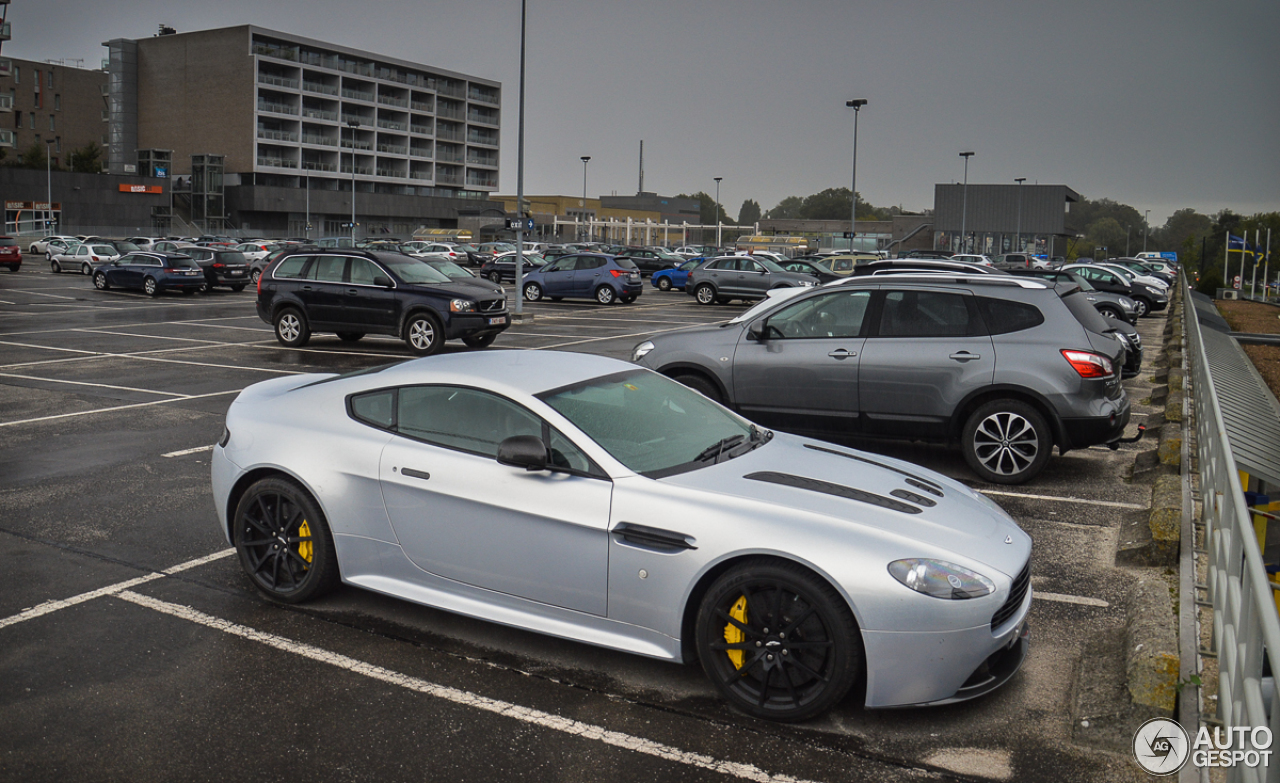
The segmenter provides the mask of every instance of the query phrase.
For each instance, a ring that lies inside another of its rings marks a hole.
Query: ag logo
[[[1190,745],[1188,736],[1181,726],[1175,721],[1163,718],[1155,718],[1144,723],[1137,731],[1133,740],[1132,749],[1136,761],[1146,772],[1159,776],[1176,773],[1184,766],[1190,754]]]

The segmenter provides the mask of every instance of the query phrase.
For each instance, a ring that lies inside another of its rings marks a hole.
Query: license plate
[[[505,315],[504,317],[492,317],[488,319],[488,325],[502,325],[506,323]]]
[[[188,271],[184,273],[184,274],[188,276],[197,276],[202,274],[202,272],[198,271]]]
[[[241,276],[244,274],[243,270],[236,270],[229,273],[232,276]]]
[[[636,282],[640,281],[640,275],[636,273],[630,273],[629,276],[629,281]]]

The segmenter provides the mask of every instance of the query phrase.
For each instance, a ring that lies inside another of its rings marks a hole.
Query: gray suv
[[[817,278],[808,274],[789,272],[770,259],[747,256],[728,256],[711,260],[689,273],[685,288],[686,293],[692,296],[701,304],[707,305],[724,302],[734,299],[760,299],[766,297],[769,291],[777,288],[817,286]]]
[[[635,347],[632,360],[675,379],[765,425],[825,438],[884,437],[958,442],[971,469],[989,483],[1014,484],[1028,481],[1043,469],[1055,444],[1061,452],[1119,440],[1130,417],[1130,404],[1119,379],[1126,351],[1078,286],[1053,287],[1039,280],[992,275],[941,275],[924,273],[853,278],[819,287],[777,293],[726,323],[662,334]]]

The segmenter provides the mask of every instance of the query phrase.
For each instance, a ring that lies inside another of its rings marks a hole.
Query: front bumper
[[[455,313],[451,315],[446,331],[447,339],[452,339],[472,336],[484,333],[499,333],[511,326],[511,318],[509,313],[504,310],[496,313],[460,314]]]

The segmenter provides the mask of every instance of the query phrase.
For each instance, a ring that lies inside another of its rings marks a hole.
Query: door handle
[[[405,476],[426,480],[430,480],[430,475],[429,473],[409,468],[404,468],[399,472]]]
[[[826,354],[830,357],[839,360],[858,356],[856,352],[851,352],[845,349],[841,348]]]
[[[950,354],[949,358],[954,360],[961,361],[977,360],[981,358],[980,354],[975,354],[965,351]]]
[[[313,290],[311,286],[304,286],[303,285],[302,290],[309,291]]]

